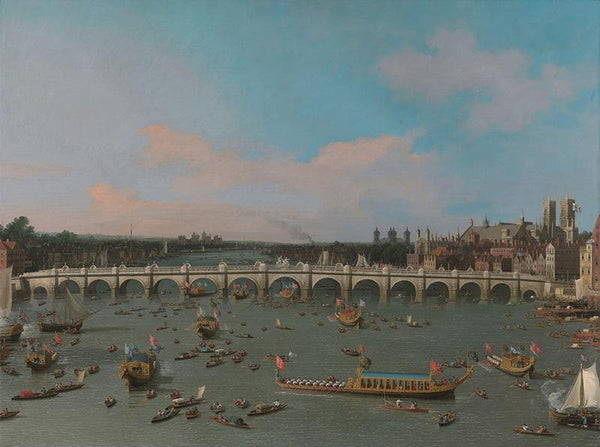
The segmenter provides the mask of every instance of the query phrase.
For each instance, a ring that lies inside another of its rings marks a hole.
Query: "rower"
[[[526,424],[523,424],[522,429],[525,431],[529,431],[529,427],[528,424],[524,423]]]
[[[2,415],[5,416],[8,414],[8,409],[6,408],[2,411]]]
[[[417,405],[415,401],[412,401],[411,406],[410,408],[412,409],[416,409],[417,407]]]
[[[396,407],[400,407],[402,402],[401,399],[397,399],[396,402]]]

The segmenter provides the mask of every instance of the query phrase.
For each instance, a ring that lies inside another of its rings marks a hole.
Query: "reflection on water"
[[[531,425],[547,423],[548,399],[569,387],[570,378],[564,381],[531,380],[534,392],[526,392],[512,385],[514,379],[497,371],[477,367],[473,377],[458,388],[455,400],[436,400],[426,403],[434,412],[427,414],[388,412],[377,407],[383,399],[375,396],[329,395],[280,391],[275,384],[275,362],[264,359],[264,353],[295,353],[285,372],[288,376],[324,377],[332,373],[340,379],[355,373],[358,359],[341,354],[340,347],[364,345],[374,371],[427,372],[429,360],[443,361],[466,356],[467,349],[478,349],[481,359],[486,341],[499,351],[503,345],[528,347],[533,339],[545,347],[537,368],[577,367],[580,353],[559,348],[565,341],[545,336],[546,329],[535,328],[532,320],[521,320],[531,305],[505,306],[490,304],[446,305],[443,310],[433,310],[431,305],[404,305],[396,295],[388,306],[367,305],[367,313],[376,312],[392,322],[397,317],[431,321],[431,325],[416,330],[398,322],[398,329],[391,329],[377,317],[368,315],[365,320],[375,319],[382,330],[352,329],[340,335],[337,324],[327,320],[333,309],[322,304],[332,303],[338,293],[334,283],[314,289],[319,299],[313,308],[299,302],[279,309],[254,305],[251,298],[221,304],[223,324],[234,334],[221,330],[213,340],[222,348],[230,337],[232,350],[247,349],[247,360],[237,365],[229,359],[221,366],[206,369],[204,356],[177,362],[173,357],[194,347],[200,340],[189,327],[195,320],[195,309],[173,310],[178,304],[177,290],[167,284],[164,290],[170,292],[147,301],[140,297],[110,307],[107,295],[94,302],[86,298],[86,306],[99,311],[85,322],[80,345],[69,346],[70,335],[64,335],[65,346],[58,348],[61,356],[56,366],[69,371],[62,383],[74,380],[73,370],[97,361],[101,371],[86,378],[84,389],[41,401],[15,402],[9,399],[23,389],[49,387],[56,382],[50,374],[26,372],[23,362],[24,350],[18,344],[10,360],[23,376],[0,375],[0,406],[22,411],[18,418],[2,422],[1,445],[199,445],[247,445],[281,446],[286,445],[352,446],[356,445],[473,446],[530,445],[531,441],[512,433],[512,428],[525,422]],[[159,396],[149,401],[142,390],[128,392],[117,376],[125,342],[145,347],[152,333],[164,348],[158,355],[160,366],[152,384]],[[250,420],[252,431],[235,430],[209,421],[209,404],[218,400],[226,406],[226,415],[244,416],[244,412],[232,406],[237,397],[245,397],[252,405],[277,399],[289,406],[282,412]],[[201,417],[188,421],[182,415],[161,424],[150,424],[151,417],[170,402],[168,395],[175,388],[188,396],[205,383],[207,402],[199,406]],[[595,445],[597,434],[556,427],[560,440],[536,439],[536,445]],[[441,429],[436,422],[437,414],[450,410],[458,413],[457,423]],[[35,302],[16,303],[34,320],[35,312],[48,309],[50,304],[40,307]],[[114,312],[144,306],[147,310],[116,317]],[[110,394],[119,401],[116,406],[107,410],[102,401]],[[501,330],[502,325],[514,326],[523,321],[529,330]],[[487,389],[489,400],[484,400],[473,394],[476,387]],[[275,319],[294,329],[289,331],[275,330]],[[210,297],[193,299],[208,311]],[[259,363],[261,368],[254,372],[247,368],[248,361]],[[148,313],[166,303],[166,314]],[[252,333],[253,339],[236,338],[235,333]],[[120,349],[110,354],[106,348],[114,342]],[[366,299],[370,290],[356,292],[356,297]],[[41,342],[50,342],[53,334],[42,334]],[[169,330],[155,331],[163,322],[169,326]],[[240,256],[221,253],[219,258]],[[572,324],[567,330],[574,330],[581,325]],[[503,316],[509,308],[513,316]],[[249,263],[256,261],[244,254]],[[449,375],[461,372],[449,369]]]

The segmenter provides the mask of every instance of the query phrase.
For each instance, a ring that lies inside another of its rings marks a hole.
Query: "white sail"
[[[205,391],[205,385],[202,385],[204,386],[198,388],[197,393],[197,399],[202,399]]]
[[[408,324],[412,323],[412,317],[411,315],[407,315],[407,322]]]
[[[84,380],[86,373],[86,371],[84,370],[80,370],[77,375],[77,379],[78,383],[82,383]]]
[[[87,310],[87,309],[72,296],[68,288],[67,287],[66,292],[67,295],[63,303],[62,316],[64,322],[68,322],[70,320],[76,321],[78,320],[82,320],[93,314]]]
[[[583,279],[577,279],[576,281],[575,279],[576,293],[576,299],[579,300],[583,299],[584,297],[583,283]]]
[[[600,408],[600,384],[596,368],[596,362],[588,368],[584,369],[582,367],[568,393],[565,401],[559,411],[563,412],[565,409],[594,408]]]
[[[277,327],[281,327],[281,323],[279,319],[276,319],[276,325]]]
[[[12,308],[12,287],[11,283],[12,271],[12,265],[7,268],[0,271],[0,318],[6,318],[10,315]]]

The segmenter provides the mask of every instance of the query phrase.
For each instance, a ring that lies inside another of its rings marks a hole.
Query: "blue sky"
[[[597,2],[462,2],[312,1],[294,2],[106,1],[102,2],[6,1],[0,3],[2,34],[0,61],[2,115],[0,119],[0,223],[20,214],[29,215],[37,229],[51,231],[67,228],[80,232],[126,233],[131,222],[146,235],[172,235],[204,230],[237,239],[295,240],[298,227],[317,240],[369,240],[372,227],[429,227],[444,234],[488,214],[491,220],[516,220],[522,208],[530,221],[540,217],[543,197],[572,194],[582,206],[579,226],[589,230],[599,210],[598,66],[600,9]]]

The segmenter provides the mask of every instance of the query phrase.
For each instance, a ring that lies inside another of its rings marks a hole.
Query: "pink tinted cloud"
[[[31,177],[54,176],[65,175],[71,173],[71,168],[64,166],[55,164],[47,163],[17,162],[6,160],[0,160],[0,178],[11,179],[15,179]]]

